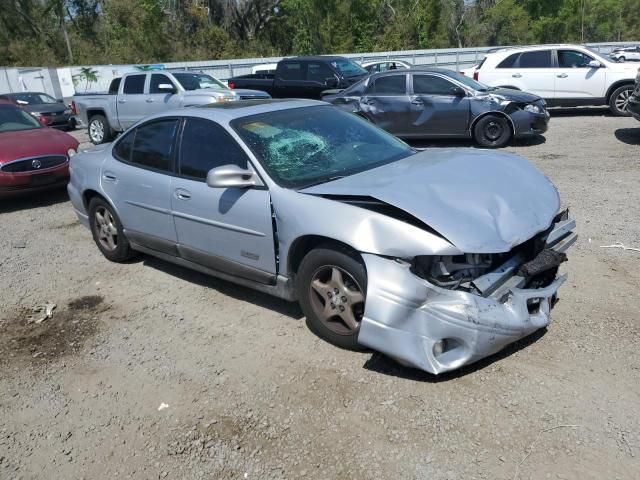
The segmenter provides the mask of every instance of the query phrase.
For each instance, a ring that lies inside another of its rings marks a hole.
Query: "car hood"
[[[34,156],[54,154],[62,154],[66,155],[69,148],[78,148],[78,143],[76,139],[66,133],[50,128],[37,128],[39,129],[10,132],[4,132],[0,133],[0,165],[12,160]]]
[[[234,92],[239,96],[245,95],[249,96],[258,97],[270,98],[269,94],[263,91],[250,89],[234,89],[233,92]]]
[[[393,163],[337,180],[300,190],[302,193],[326,196],[337,195],[371,197],[405,211],[435,230],[461,251],[469,253],[495,253],[506,252],[549,227],[560,206],[558,191],[546,176],[526,160],[516,155],[471,149],[430,149]]]
[[[25,109],[30,112],[51,113],[61,113],[68,109],[68,107],[61,103],[49,103],[45,104],[30,104],[21,106]]]
[[[183,92],[184,97],[195,97],[210,96],[218,98],[219,97],[233,98],[234,96],[233,91],[225,89],[219,88],[205,88],[203,89],[189,90]]]
[[[487,92],[477,92],[475,98],[493,97],[494,99],[512,101],[522,103],[532,103],[542,99],[539,96],[526,92],[518,90],[506,88],[500,88],[495,90],[491,90]]]

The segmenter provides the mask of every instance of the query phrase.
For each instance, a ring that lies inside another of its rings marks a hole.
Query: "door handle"
[[[189,191],[180,188],[175,190],[175,196],[177,199],[184,200],[188,200],[191,198],[191,194]]]
[[[111,181],[116,181],[117,179],[117,178],[113,173],[109,172],[104,172],[103,175],[103,179]]]
[[[567,78],[568,76],[568,74],[564,73],[557,75],[557,78]]]
[[[124,99],[119,99],[118,102],[119,103],[121,104],[126,103],[126,100]]]
[[[146,101],[148,103],[152,103],[154,102],[153,98],[147,98]]]
[[[513,76],[511,77],[516,78],[521,78],[522,76],[521,74],[517,73],[511,75]]]
[[[418,99],[412,99],[410,103],[414,105],[420,105],[420,106],[424,105],[424,102],[420,99],[416,98]]]

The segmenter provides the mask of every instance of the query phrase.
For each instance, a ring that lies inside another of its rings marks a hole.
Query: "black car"
[[[631,114],[635,119],[640,121],[640,68],[636,76],[636,77],[634,90],[628,99],[626,106],[626,110],[631,113]]]
[[[0,95],[0,99],[7,100],[22,107],[40,119],[41,123],[53,128],[70,129],[74,129],[75,123],[72,117],[72,110],[60,100],[57,100],[45,93],[39,92],[22,92],[18,93],[9,93]]]
[[[253,89],[265,91],[275,98],[297,98],[320,99],[323,92],[332,89],[344,89],[364,78],[368,73],[364,68],[348,58],[336,56],[310,56],[289,58],[279,61],[275,73],[260,73],[235,77],[228,80],[228,86],[233,89]]]
[[[459,73],[443,68],[427,68],[392,71],[375,74],[336,94],[326,95],[321,98],[338,107],[360,115],[396,136],[404,138],[472,138],[482,147],[493,148],[505,146],[513,138],[529,137],[541,134],[547,130],[549,117],[544,100],[532,94],[511,89],[487,87]]]

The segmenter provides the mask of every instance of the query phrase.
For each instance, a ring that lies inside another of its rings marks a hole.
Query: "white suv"
[[[530,92],[544,98],[549,106],[608,105],[614,115],[630,116],[626,109],[628,99],[634,87],[635,76],[638,66],[613,62],[583,46],[577,45],[544,45],[536,46],[499,49],[489,53],[479,64],[461,72],[488,86],[512,88]]]

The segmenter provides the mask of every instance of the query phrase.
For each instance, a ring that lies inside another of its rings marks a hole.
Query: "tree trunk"
[[[61,2],[60,7],[58,14],[60,22],[60,26],[62,30],[67,50],[68,57],[69,63],[73,63],[73,55],[70,41],[66,25],[63,5]]]

